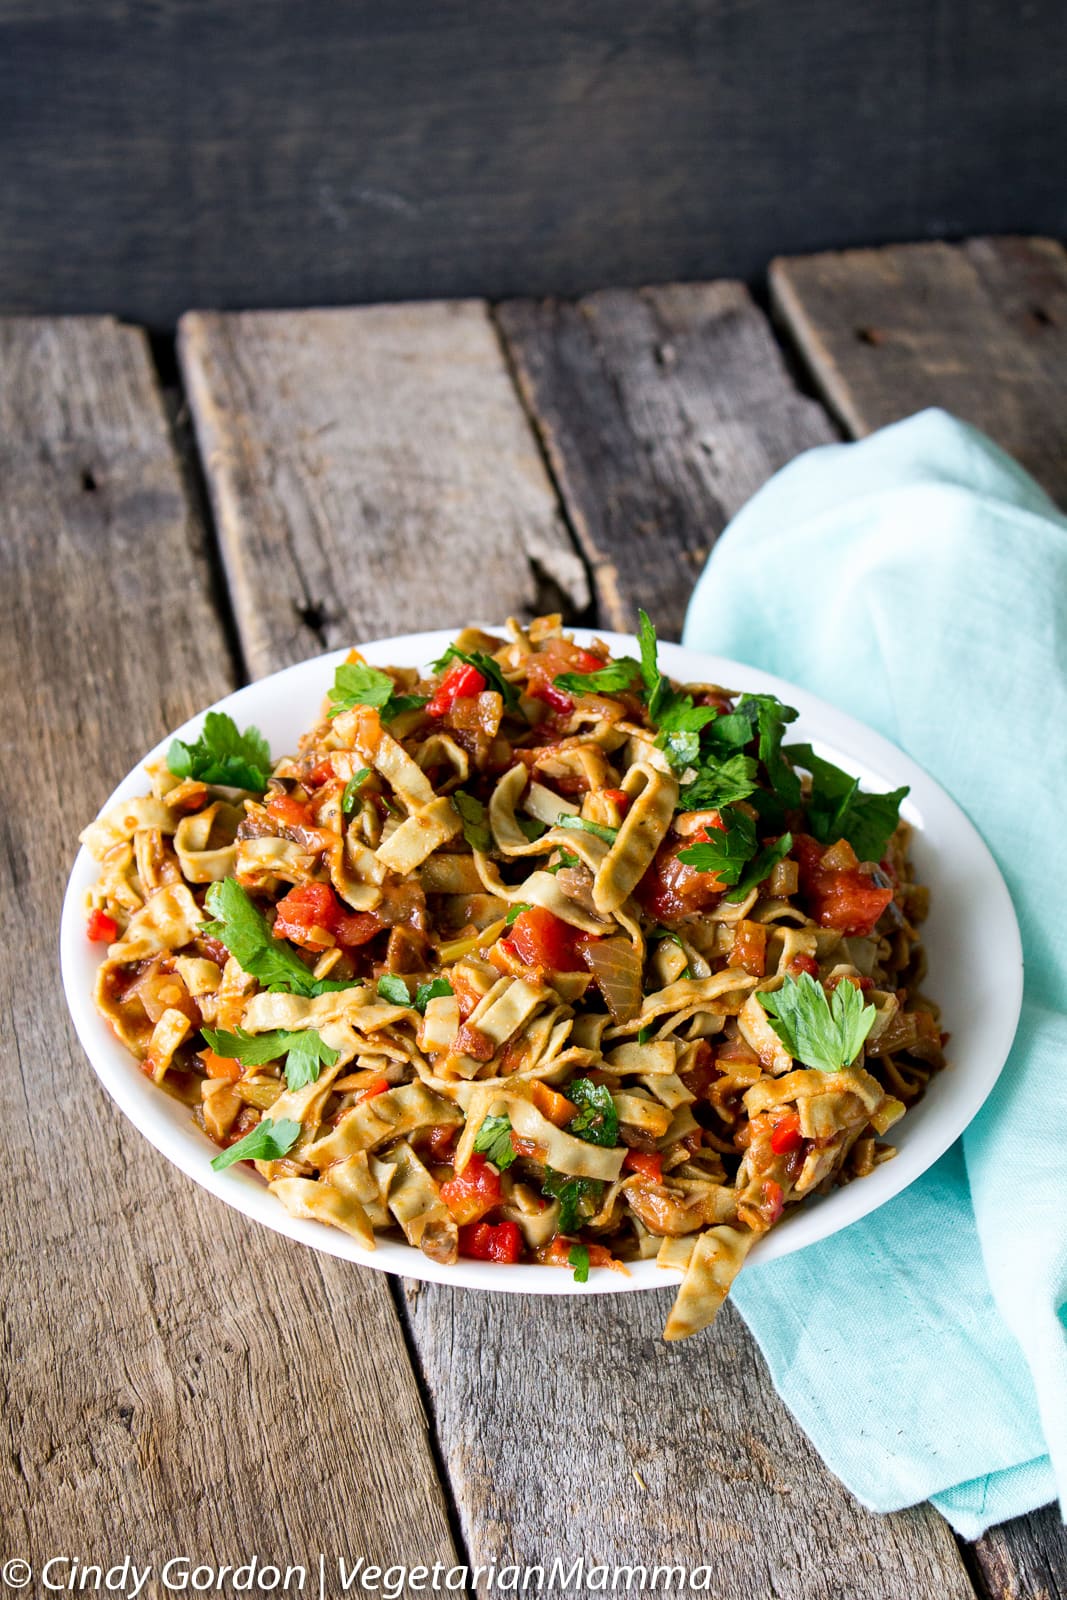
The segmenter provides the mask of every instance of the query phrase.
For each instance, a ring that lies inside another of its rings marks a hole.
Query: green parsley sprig
[[[326,1044],[317,1030],[277,1030],[253,1035],[239,1028],[234,1032],[204,1028],[202,1033],[209,1046],[217,1055],[236,1059],[245,1066],[259,1066],[286,1057],[284,1072],[289,1090],[296,1090],[318,1080],[322,1066],[333,1066],[339,1057],[338,1050]]]
[[[820,842],[830,844],[843,837],[851,844],[859,860],[880,862],[892,834],[898,825],[900,804],[910,791],[907,785],[888,793],[861,793],[859,781],[815,753],[808,743],[785,747],[784,754],[812,776],[812,791],[806,806],[812,833]]]
[[[877,1015],[875,1006],[866,1004],[858,988],[849,981],[839,981],[831,996],[810,974],[804,973],[799,978],[787,977],[779,990],[758,993],[759,1002],[767,1014],[772,1028],[791,1055],[805,1065],[830,1073],[837,1072],[852,1064],[860,1052]]]
[[[542,1194],[547,1198],[559,1200],[560,1209],[556,1231],[562,1234],[573,1233],[581,1222],[594,1215],[599,1207],[604,1185],[602,1180],[583,1177],[571,1177],[546,1167],[541,1183]]]
[[[474,1150],[485,1155],[501,1171],[507,1170],[517,1158],[511,1139],[511,1120],[505,1116],[487,1116],[480,1126],[474,1142]]]
[[[344,662],[336,668],[334,682],[328,692],[331,708],[328,714],[330,719],[353,709],[357,704],[378,708],[381,721],[386,722],[393,720],[403,712],[421,708],[428,702],[426,696],[396,694],[394,681],[387,673],[362,662]]]
[[[555,826],[574,831],[585,831],[609,844],[614,843],[618,833],[618,828],[596,822],[578,815],[567,813],[562,813],[557,817]]]
[[[287,1154],[298,1138],[302,1126],[297,1120],[284,1118],[274,1122],[268,1118],[262,1118],[248,1134],[223,1151],[210,1162],[214,1171],[221,1171],[243,1160],[278,1160]]]
[[[566,1129],[569,1133],[590,1143],[611,1148],[618,1144],[619,1118],[610,1090],[606,1084],[595,1084],[590,1078],[575,1078],[565,1089],[566,1096],[579,1107],[578,1113],[569,1123]]]
[[[242,887],[232,877],[211,883],[204,903],[214,919],[202,925],[202,931],[222,943],[245,972],[273,992],[286,992],[309,998],[358,986],[358,980],[317,980],[290,945],[274,938],[265,918]]]
[[[242,733],[228,714],[210,711],[205,715],[200,734],[192,744],[176,739],[172,740],[167,753],[167,765],[172,774],[182,779],[193,778],[209,784],[242,789],[259,795],[265,792],[272,768],[269,744],[257,728],[249,727]]]

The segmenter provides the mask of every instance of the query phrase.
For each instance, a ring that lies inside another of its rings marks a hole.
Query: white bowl
[[[776,677],[721,657],[663,643],[660,661],[678,681],[715,682],[737,690],[774,693],[800,712],[789,736],[804,741],[878,790],[911,785],[901,813],[916,827],[912,851],[919,878],[931,889],[931,913],[924,930],[930,969],[924,988],[943,1007],[943,1021],[951,1036],[948,1068],[934,1078],[922,1102],[892,1130],[898,1155],[858,1182],[809,1201],[756,1245],[749,1259],[767,1262],[834,1234],[889,1200],[933,1164],[954,1142],[988,1096],[1006,1060],[1018,1021],[1022,989],[1022,952],[1017,922],[1006,886],[988,849],[969,819],[937,783],[887,740],[814,696]],[[566,1271],[535,1265],[502,1266],[462,1259],[453,1266],[440,1265],[406,1244],[383,1240],[370,1252],[336,1229],[289,1215],[255,1172],[242,1164],[217,1173],[209,1166],[216,1149],[192,1121],[189,1111],[152,1084],[98,1016],[92,998],[95,974],[105,948],[86,939],[84,897],[97,875],[97,865],[83,847],[74,861],[60,921],[64,989],[79,1038],[104,1088],[149,1141],[198,1185],[258,1222],[318,1250],[407,1277],[509,1292],[589,1295],[669,1286],[679,1275],[646,1261],[630,1264],[629,1277],[601,1268],[582,1286]],[[295,749],[299,735],[311,725],[344,651],[336,651],[296,665],[241,689],[216,703],[241,725],[256,724],[266,735],[276,758]],[[456,633],[452,630],[403,636],[360,647],[371,662],[422,667],[440,655]],[[145,792],[147,781],[139,765],[117,787],[109,803]],[[600,636],[616,654],[635,652],[635,642],[625,636],[576,630],[582,642]],[[184,739],[194,738],[203,719],[196,717],[175,732]],[[172,734],[144,759],[162,754]]]

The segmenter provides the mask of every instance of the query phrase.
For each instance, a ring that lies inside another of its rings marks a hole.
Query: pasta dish
[[[633,657],[574,642],[554,615],[508,624],[503,638],[468,627],[432,667],[379,669],[351,651],[296,752],[274,757],[260,732],[210,711],[195,742],[176,741],[147,769],[151,792],[111,805],[81,836],[100,869],[88,906],[87,937],[107,945],[94,992],[98,1010],[153,1083],[191,1108],[216,1169],[250,1161],[287,1212],[346,1232],[370,1251],[378,1234],[403,1239],[438,1263],[534,1261],[588,1276],[648,1257],[683,1274],[664,1337],[682,1338],[711,1322],[754,1243],[808,1197],[863,1176],[894,1153],[884,1137],[945,1063],[938,1008],[920,993],[927,891],[915,881],[899,807],[907,789],[878,795],[787,732],[797,712],[772,696],[672,681],[659,665],[655,632],[644,612]]]

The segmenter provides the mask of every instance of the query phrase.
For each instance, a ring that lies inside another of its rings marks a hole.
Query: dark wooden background
[[[804,0],[525,0],[525,4],[415,0],[0,0],[0,310],[103,311],[164,328],[190,307],[293,306],[465,295],[576,294],[601,285],[762,274],[773,255],[849,245],[995,232],[1067,233],[1063,85],[1067,78],[1067,11],[1060,0]]]

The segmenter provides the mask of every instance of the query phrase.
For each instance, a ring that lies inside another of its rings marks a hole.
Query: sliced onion
[[[593,974],[615,1023],[628,1022],[637,1015],[642,1005],[642,970],[639,952],[628,938],[622,935],[584,944],[582,950],[583,958]]]

